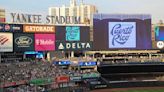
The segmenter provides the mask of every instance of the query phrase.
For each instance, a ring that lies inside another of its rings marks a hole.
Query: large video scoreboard
[[[129,15],[119,14],[121,15],[115,14],[95,14],[94,17],[94,24],[93,22],[94,33],[93,38],[94,36],[94,40],[93,47],[94,45],[94,50],[111,50],[130,49],[152,49],[151,29],[151,16],[149,15]]]

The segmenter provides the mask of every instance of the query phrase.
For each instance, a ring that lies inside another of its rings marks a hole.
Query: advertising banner
[[[0,32],[23,32],[23,25],[21,24],[10,24],[0,23]]]
[[[72,51],[77,50],[91,50],[93,46],[92,43],[93,42],[58,42],[57,40],[56,45],[56,50],[63,51],[71,51],[74,50]]]
[[[153,45],[153,49],[164,49],[164,41],[155,41]]]
[[[164,26],[156,26],[154,30],[155,34],[155,40],[158,41],[164,41]]]
[[[72,63],[69,61],[58,61],[57,64],[60,65],[70,65]]]
[[[69,79],[71,79],[67,76],[60,76],[56,78],[56,82],[59,83],[64,83],[69,82]]]
[[[108,35],[109,39],[109,48],[136,48],[136,23],[134,22],[109,22],[108,25],[109,28],[108,29],[109,33],[108,31],[109,37]]]
[[[48,51],[55,50],[55,34],[35,34],[35,51]]]
[[[26,33],[27,34],[23,33],[15,33],[14,36],[14,51],[34,51],[34,34],[30,34]]]
[[[53,81],[51,78],[44,78],[40,79],[36,79],[30,80],[30,84],[41,85],[51,84]]]
[[[9,87],[13,86],[26,84],[28,82],[25,80],[19,80],[21,81],[13,82],[9,82],[2,84],[0,84],[0,88]]]
[[[17,85],[23,85],[27,83],[27,81],[25,80],[19,80],[21,81],[17,81],[16,84]]]
[[[1,62],[4,63],[18,61],[23,61],[23,53],[9,52],[5,53],[5,52],[1,54]]]
[[[11,33],[0,33],[0,52],[12,52],[13,50],[13,34]]]
[[[0,87],[7,87],[16,86],[16,82],[7,82],[9,83],[2,84]]]
[[[79,65],[82,66],[96,66],[97,64],[97,62],[92,62],[94,61],[90,62],[79,62]]]
[[[0,22],[5,22],[7,20],[4,18],[0,18]]]
[[[93,78],[99,78],[100,76],[100,74],[98,73],[86,73],[82,75],[83,80],[84,79]]]
[[[0,87],[0,88],[9,87],[13,86],[26,84],[28,82],[25,80],[19,80],[21,81],[13,82],[9,82],[2,84],[1,82]],[[0,91],[1,92],[1,89]]]
[[[154,27],[154,31],[155,41],[153,41],[153,45],[152,43],[153,49],[164,49],[164,26],[158,26],[158,25]]]
[[[81,76],[71,76],[70,79],[70,81],[82,81],[82,80]]]
[[[90,28],[87,26],[57,26],[56,29],[56,40],[59,41],[83,41],[81,42],[85,41],[83,42],[87,41],[90,41]]]
[[[93,41],[94,39],[93,46],[93,50],[125,50],[136,49],[143,50],[152,49],[151,24],[151,17],[150,15],[130,14],[94,14],[93,33]]]
[[[98,89],[107,88],[109,86],[106,84],[97,84],[99,85],[94,85],[94,89]]]
[[[66,41],[80,41],[80,27],[66,27]]]
[[[38,33],[55,33],[55,26],[47,25],[29,25],[25,24],[27,25],[23,25],[23,31],[25,32]]]

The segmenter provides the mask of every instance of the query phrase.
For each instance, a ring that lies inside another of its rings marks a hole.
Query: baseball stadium
[[[77,6],[76,0],[70,0],[70,7],[53,7],[49,8],[49,15],[44,19],[42,15],[39,14],[9,13],[11,20],[9,23],[3,15],[7,13],[1,13],[6,11],[1,9],[0,11],[0,92],[164,92],[164,31],[164,27],[163,23],[156,24],[152,24],[152,15],[148,14],[112,14],[98,13],[96,8],[94,5],[80,4],[82,6]],[[76,12],[76,16],[70,15]],[[71,13],[70,14],[71,10],[75,12]],[[89,11],[89,14],[84,14]],[[62,15],[63,11],[64,9],[64,15]],[[81,15],[88,15],[84,16]]]

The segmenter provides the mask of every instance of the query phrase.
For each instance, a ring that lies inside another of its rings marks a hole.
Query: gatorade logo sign
[[[23,28],[24,32],[29,32],[40,33],[38,32],[43,33],[55,33],[55,26],[45,25],[24,25]]]

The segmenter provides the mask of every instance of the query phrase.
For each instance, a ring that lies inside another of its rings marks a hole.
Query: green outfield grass
[[[112,91],[115,92],[164,92],[164,88],[160,89],[137,89],[139,90],[135,89],[134,90],[132,89],[124,91]]]

